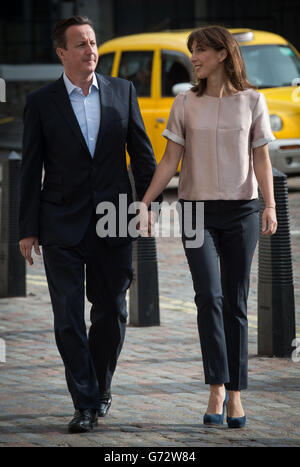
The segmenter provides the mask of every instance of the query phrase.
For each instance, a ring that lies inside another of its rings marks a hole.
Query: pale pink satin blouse
[[[271,130],[268,109],[264,95],[253,89],[248,89],[229,96],[219,98],[206,95],[199,97],[193,92],[189,90],[176,96],[173,103],[166,128],[162,135],[184,147],[182,158],[178,193],[180,198],[188,200],[225,200],[252,199],[258,197],[257,183],[253,168],[253,148],[261,146],[275,139]]]

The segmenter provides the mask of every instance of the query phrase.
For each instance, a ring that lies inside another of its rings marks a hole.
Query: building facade
[[[51,42],[51,34],[55,22],[62,18],[75,14],[88,16],[94,21],[98,44],[114,37],[135,33],[157,31],[169,29],[192,29],[205,24],[221,24],[227,27],[247,27],[270,31],[282,35],[296,46],[300,51],[300,39],[297,21],[300,15],[300,0],[252,0],[251,2],[230,0],[81,0],[10,0],[1,4],[0,31],[0,77],[5,79],[7,86],[7,103],[1,104],[0,113],[8,115],[20,115],[23,109],[25,96],[30,90],[40,86],[58,77],[62,70]]]

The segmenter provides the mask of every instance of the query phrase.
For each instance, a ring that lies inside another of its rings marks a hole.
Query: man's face
[[[67,74],[74,75],[80,75],[84,77],[94,72],[98,61],[98,53],[95,34],[92,28],[88,25],[72,25],[66,31],[66,49],[58,48],[57,52],[61,60]]]

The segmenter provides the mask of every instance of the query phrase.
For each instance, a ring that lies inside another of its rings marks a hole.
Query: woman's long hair
[[[244,61],[238,43],[232,34],[224,27],[217,25],[211,25],[209,26],[205,26],[191,32],[188,38],[187,45],[190,52],[192,52],[192,47],[195,41],[200,47],[210,47],[217,51],[224,49],[226,49],[228,53],[224,61],[225,70],[229,80],[232,85],[236,90],[241,91],[249,88],[258,89],[248,81],[246,73]],[[191,90],[200,96],[204,93],[207,85],[207,78],[202,79],[197,79],[197,82]]]

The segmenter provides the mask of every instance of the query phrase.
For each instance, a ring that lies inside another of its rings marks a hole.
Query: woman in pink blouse
[[[248,352],[247,303],[251,263],[259,235],[259,223],[258,184],[265,202],[262,218],[262,234],[273,235],[277,227],[272,170],[268,150],[268,142],[273,140],[265,98],[247,80],[243,59],[237,42],[225,28],[218,26],[207,26],[192,32],[187,40],[197,83],[192,89],[176,96],[170,114],[167,127],[163,134],[168,140],[165,152],[143,200],[145,207],[141,211],[141,230],[151,230],[151,211],[146,208],[164,189],[176,172],[180,160],[179,198],[184,215],[187,204],[192,209],[194,225],[197,201],[204,202],[204,241],[202,246],[195,248],[188,247],[183,231],[183,243],[192,276],[198,313],[197,318],[206,384],[210,384],[210,395],[204,421],[206,425],[222,425],[226,406],[228,427],[237,428],[245,426],[246,420],[240,397],[240,391],[247,388]]]

